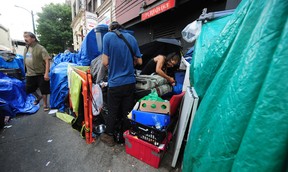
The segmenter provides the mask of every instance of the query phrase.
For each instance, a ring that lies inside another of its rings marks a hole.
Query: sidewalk
[[[43,111],[43,104],[36,114],[19,116],[13,119],[7,124],[12,126],[0,131],[0,161],[1,171],[5,172],[14,171],[44,172],[61,171],[73,172],[112,171],[118,172],[121,171],[135,171],[139,172],[145,171],[150,172],[159,171],[163,172],[170,171],[181,171],[179,161],[176,168],[172,168],[171,164],[173,156],[173,147],[171,143],[168,151],[163,158],[158,169],[156,169],[137,159],[125,153],[125,145],[117,145],[111,148],[105,145],[98,139],[92,144],[86,144],[85,140],[80,137],[80,133],[74,129],[68,124],[59,119],[54,115],[50,115],[46,112]]]

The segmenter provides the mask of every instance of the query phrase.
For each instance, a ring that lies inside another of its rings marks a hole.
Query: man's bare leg
[[[38,91],[36,91],[32,93],[36,99],[34,102],[34,105],[37,105],[40,101],[42,99],[42,95],[41,97],[37,92]]]
[[[43,99],[43,107],[48,107],[47,100],[47,95],[42,95]]]
[[[47,102],[48,96],[49,95],[42,95],[43,99],[43,107],[44,111],[48,111],[50,109]]]

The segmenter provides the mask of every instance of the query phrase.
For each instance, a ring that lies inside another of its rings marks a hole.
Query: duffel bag
[[[150,90],[151,89],[168,83],[168,81],[164,78],[162,76],[156,75],[140,75],[136,76],[136,89]]]

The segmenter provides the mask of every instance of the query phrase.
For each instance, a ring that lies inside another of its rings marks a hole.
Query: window
[[[93,12],[92,6],[92,2],[90,1],[87,5],[87,9],[89,12]]]
[[[76,3],[74,1],[73,8],[73,17],[77,16],[76,15]]]

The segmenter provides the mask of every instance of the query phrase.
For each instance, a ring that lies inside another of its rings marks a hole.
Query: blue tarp
[[[0,115],[9,116],[13,117],[17,114],[23,113],[24,114],[32,114],[38,111],[39,107],[40,107],[38,103],[38,105],[33,105],[34,100],[35,102],[35,98],[32,94],[26,95],[25,88],[25,82],[14,78],[11,78],[4,74],[0,72]]]
[[[65,98],[68,94],[68,89],[67,70],[68,64],[74,65],[85,66],[90,66],[91,61],[102,53],[102,42],[104,34],[108,32],[108,25],[102,24],[96,27],[96,28],[91,30],[84,39],[82,43],[80,51],[77,53],[61,53],[54,57],[54,62],[50,69],[50,88],[51,92],[50,97],[50,104],[51,108],[55,108],[62,112],[65,110]]]
[[[67,72],[68,64],[69,64],[73,66],[77,65],[72,63],[66,62],[62,62],[54,67],[52,71],[51,69],[50,76],[50,83],[51,87],[50,88],[51,92],[50,99],[50,104],[51,108],[57,109],[62,112],[64,112],[65,108],[65,99],[68,94],[69,89],[68,88],[68,81]]]
[[[20,69],[21,71],[21,73],[23,77],[25,76],[24,65],[23,61],[23,57],[22,55],[16,54],[16,57],[11,61],[5,61],[2,57],[1,55],[0,58],[0,68],[13,69]]]
[[[77,64],[77,63],[79,60],[79,55],[75,53],[59,53],[58,55],[53,58],[53,63],[51,67],[52,68],[62,62],[69,62]]]
[[[103,24],[102,25],[98,25],[95,29],[93,29],[89,32],[85,38],[82,43],[81,48],[78,54],[80,58],[78,62],[77,61],[77,65],[82,66],[90,66],[91,61],[95,58],[101,54],[101,50],[96,46],[100,43],[96,38],[96,33],[99,41],[99,35],[103,41],[104,34],[108,31],[108,26]],[[102,42],[101,40],[101,44],[102,44]],[[97,43],[98,41],[98,44]],[[102,49],[102,46],[101,47]]]

